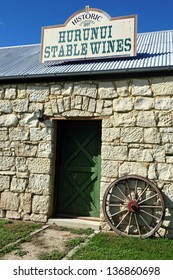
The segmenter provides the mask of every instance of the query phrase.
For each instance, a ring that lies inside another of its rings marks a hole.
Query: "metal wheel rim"
[[[163,197],[160,190],[155,183],[141,176],[135,175],[128,175],[119,178],[110,184],[105,193],[103,199],[103,212],[105,219],[111,228],[118,234],[124,236],[130,236],[142,238],[146,238],[152,236],[159,229],[162,224],[165,213],[165,207]],[[139,186],[139,182],[143,186],[144,187]]]

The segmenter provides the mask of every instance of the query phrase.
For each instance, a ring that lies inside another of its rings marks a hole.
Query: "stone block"
[[[35,128],[37,127],[39,122],[35,115],[33,113],[31,114],[22,114],[22,116],[20,122],[19,121],[20,126],[24,126],[27,127],[27,126]]]
[[[33,173],[36,174],[50,174],[51,172],[51,166],[50,162],[51,163],[50,159],[44,158],[29,158],[27,161],[28,166],[28,170]]]
[[[19,84],[17,91],[17,97],[22,99],[26,98],[27,94],[26,87],[22,85],[20,86]]]
[[[120,113],[116,113],[115,111],[114,116],[114,125],[117,127],[122,126],[126,127],[124,126],[135,126],[136,122],[136,112]]]
[[[82,106],[82,110],[87,111],[88,111],[88,109],[90,98],[85,96],[83,96]]]
[[[38,141],[45,140],[43,141],[51,140],[52,138],[52,132],[53,132],[52,128],[51,128],[45,127],[47,128],[30,128],[30,141]]]
[[[13,110],[11,102],[8,100],[1,100],[0,105],[0,113],[6,113],[4,114],[11,113],[12,113],[12,109]]]
[[[45,102],[44,105],[44,109],[43,116],[45,117],[43,123],[45,123],[45,118],[48,117],[52,117],[53,115],[52,108],[52,104],[50,100],[49,102]]]
[[[1,195],[1,203],[0,205],[1,209],[5,210],[16,211],[18,210],[19,206],[19,198],[18,194],[10,192],[3,192]]]
[[[170,181],[173,181],[173,173],[172,164],[166,163],[158,163],[158,169],[157,167],[158,172],[159,180],[168,181],[166,180]]]
[[[6,115],[1,115],[0,118],[0,126],[3,127],[13,127],[17,126],[18,122],[18,118],[13,114],[10,114]]]
[[[18,157],[31,157],[36,155],[37,151],[37,146],[35,145],[22,143],[16,142],[14,142],[15,155]],[[20,170],[23,171],[25,170]]]
[[[49,204],[50,198],[49,196],[35,195],[34,194],[32,201],[32,212],[35,214],[47,214],[49,211]]]
[[[32,102],[47,102],[49,99],[49,87],[39,86],[29,86],[28,85],[27,90],[29,96],[29,100]]]
[[[51,85],[50,89],[50,93],[53,95],[58,95],[56,96],[61,95],[61,85],[59,84],[55,84],[57,85]]]
[[[5,141],[9,140],[9,137],[7,129],[3,128],[0,128],[0,141]]]
[[[128,151],[126,146],[117,146],[103,145],[102,148],[102,159],[107,160],[119,161],[126,160],[128,156]]]
[[[143,164],[144,163],[132,162],[124,162],[124,163],[120,165],[119,172],[119,176],[123,176],[125,175],[132,174],[139,175],[145,177],[147,176],[147,165]]]
[[[160,127],[171,127],[172,125],[172,114],[169,112],[159,112],[157,115],[158,121],[157,125]]]
[[[102,128],[109,128],[113,127],[114,122],[114,118],[112,117],[104,119],[102,121]]]
[[[5,190],[9,190],[10,186],[10,176],[4,176],[0,175],[0,192],[4,191]]]
[[[144,127],[154,127],[156,126],[156,122],[155,115],[153,111],[140,111],[137,116],[137,126]]]
[[[41,157],[52,158],[53,155],[52,150],[52,146],[51,142],[40,142],[38,146],[38,154],[37,152],[38,157]]]
[[[58,111],[60,113],[64,112],[65,111],[64,106],[64,102],[62,97],[61,97],[57,99]]]
[[[152,162],[153,160],[152,151],[149,149],[133,149],[131,148],[129,152],[129,161],[144,162]]]
[[[133,99],[130,97],[126,97],[122,98],[114,99],[113,104],[113,108],[115,112],[127,112],[132,110],[133,108]]]
[[[72,95],[73,89],[73,83],[65,83],[62,89],[62,95],[65,96]]]
[[[163,146],[158,146],[160,145],[156,146],[153,150],[153,156],[155,161],[158,162],[165,162],[166,157],[165,156],[165,147]]]
[[[102,112],[102,116],[112,116],[113,112],[113,109],[111,108],[103,108]]]
[[[134,79],[132,82],[131,89],[132,95],[135,96],[152,96],[152,92],[151,87],[148,80],[146,79]]]
[[[14,167],[15,161],[14,157],[4,156],[0,156],[0,170],[3,171],[11,170],[12,167]]]
[[[118,96],[116,90],[115,91],[115,86],[113,82],[109,81],[111,82],[100,82],[98,85],[98,93],[100,98],[103,99],[112,99],[117,97]]]
[[[97,113],[101,114],[103,107],[103,100],[97,100],[96,103],[96,113]]]
[[[161,140],[161,137],[160,133],[157,128],[145,128],[144,131],[144,142],[147,143],[159,144]]]
[[[12,100],[13,110],[15,112],[21,113],[26,112],[28,111],[28,107],[29,103],[28,99],[24,98],[26,99],[17,99],[13,101]]]
[[[49,195],[52,193],[51,184],[51,180],[49,175],[37,174],[31,174],[30,178],[29,179],[29,186],[30,188],[32,193],[40,195],[40,194]]]
[[[129,94],[129,80],[123,80],[119,81],[116,81],[116,86],[118,95],[124,97],[128,96]]]
[[[16,99],[16,95],[17,91],[16,93],[16,88],[6,88],[5,91],[5,99],[13,100]]]
[[[120,128],[102,128],[102,141],[105,142],[111,142],[120,138]]]
[[[30,193],[24,193],[20,194],[20,210],[24,212],[25,213],[29,213],[31,212],[32,198],[32,194]]]
[[[141,97],[136,97],[134,107],[134,109],[139,110],[149,110],[153,109],[154,103],[154,99],[149,97],[145,97],[139,96]]]
[[[95,112],[96,107],[96,103],[95,99],[90,98],[88,107],[88,111],[91,112]]]
[[[118,172],[119,164],[117,161],[102,160],[101,170],[102,176],[112,177],[116,177],[118,176]]]
[[[173,104],[173,98],[169,97],[156,97],[155,100],[155,109],[160,110],[172,110]]]
[[[19,212],[15,211],[7,211],[6,213],[6,217],[7,219],[11,219],[20,220],[21,218],[21,216]]]
[[[57,101],[55,97],[51,97],[51,102],[50,100],[52,111],[53,114],[57,114],[58,112]]]
[[[25,127],[15,127],[17,128],[10,129],[9,138],[12,141],[18,141],[18,140],[22,141],[29,140],[29,129]]]
[[[154,96],[160,96],[158,95],[164,96],[162,95],[166,96],[170,96],[173,95],[173,79],[170,75],[170,77],[165,77],[153,78],[152,81],[152,88]]]
[[[38,222],[46,223],[47,221],[47,215],[41,214],[31,214],[31,221]]]
[[[151,163],[149,166],[148,173],[148,179],[155,180],[157,180],[158,179],[156,167],[156,164]]]
[[[133,128],[129,127],[130,128],[122,128],[121,131],[121,141],[127,143],[139,143],[143,142],[143,130],[142,128],[134,127]]]
[[[92,117],[93,115],[93,113],[91,112],[85,111],[75,110],[72,110],[62,113],[62,116],[67,117]]]
[[[167,143],[165,144],[169,143],[173,143],[173,134],[171,133],[161,133],[162,144],[163,143]]]
[[[113,104],[112,100],[105,100],[104,103],[104,108],[108,108],[113,106]]]
[[[13,177],[11,184],[11,188],[10,188],[12,192],[20,193],[24,192],[26,188],[28,183],[26,179],[21,179]]]
[[[82,106],[82,96],[78,95],[76,97],[75,95],[74,107],[75,109],[80,110],[81,110]]]
[[[71,97],[64,97],[64,109],[65,111],[69,111],[71,108]]]
[[[88,96],[86,97],[95,98],[97,97],[97,86],[96,84],[88,83],[77,83],[79,84],[75,84],[74,87],[74,91],[73,91],[75,95]]]

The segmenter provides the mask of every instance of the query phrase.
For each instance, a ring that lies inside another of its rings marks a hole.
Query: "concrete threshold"
[[[51,218],[48,220],[48,224],[57,224],[55,225],[60,226],[72,228],[82,228],[87,229],[85,228],[90,228],[94,230],[100,230],[100,223],[99,221],[95,221],[86,219],[66,218]]]

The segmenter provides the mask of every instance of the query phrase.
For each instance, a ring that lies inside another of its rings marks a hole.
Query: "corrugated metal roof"
[[[137,57],[121,58],[115,58],[95,60],[89,60],[74,62],[62,62],[55,64],[40,64],[40,44],[32,45],[0,48],[0,79],[7,79],[21,77],[26,77],[64,75],[74,75],[92,73],[92,74],[99,73],[118,73],[124,71],[139,71],[141,70],[146,71],[160,69],[167,67],[169,70],[173,65],[173,30],[169,30],[167,31],[163,31],[137,34]]]

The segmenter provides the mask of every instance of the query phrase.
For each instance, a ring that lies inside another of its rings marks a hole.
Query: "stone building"
[[[101,217],[102,227],[106,227],[102,213],[102,201],[105,190],[115,179],[128,174],[136,174],[154,181],[161,190],[164,198],[166,211],[163,223],[163,227],[168,235],[173,236],[173,101],[173,31],[163,31],[159,32],[137,34],[137,53],[135,57],[63,62],[52,64],[40,64],[40,45],[34,45],[0,48],[0,218],[20,219],[30,221],[46,222],[50,218],[55,217],[59,214],[80,216]]]

